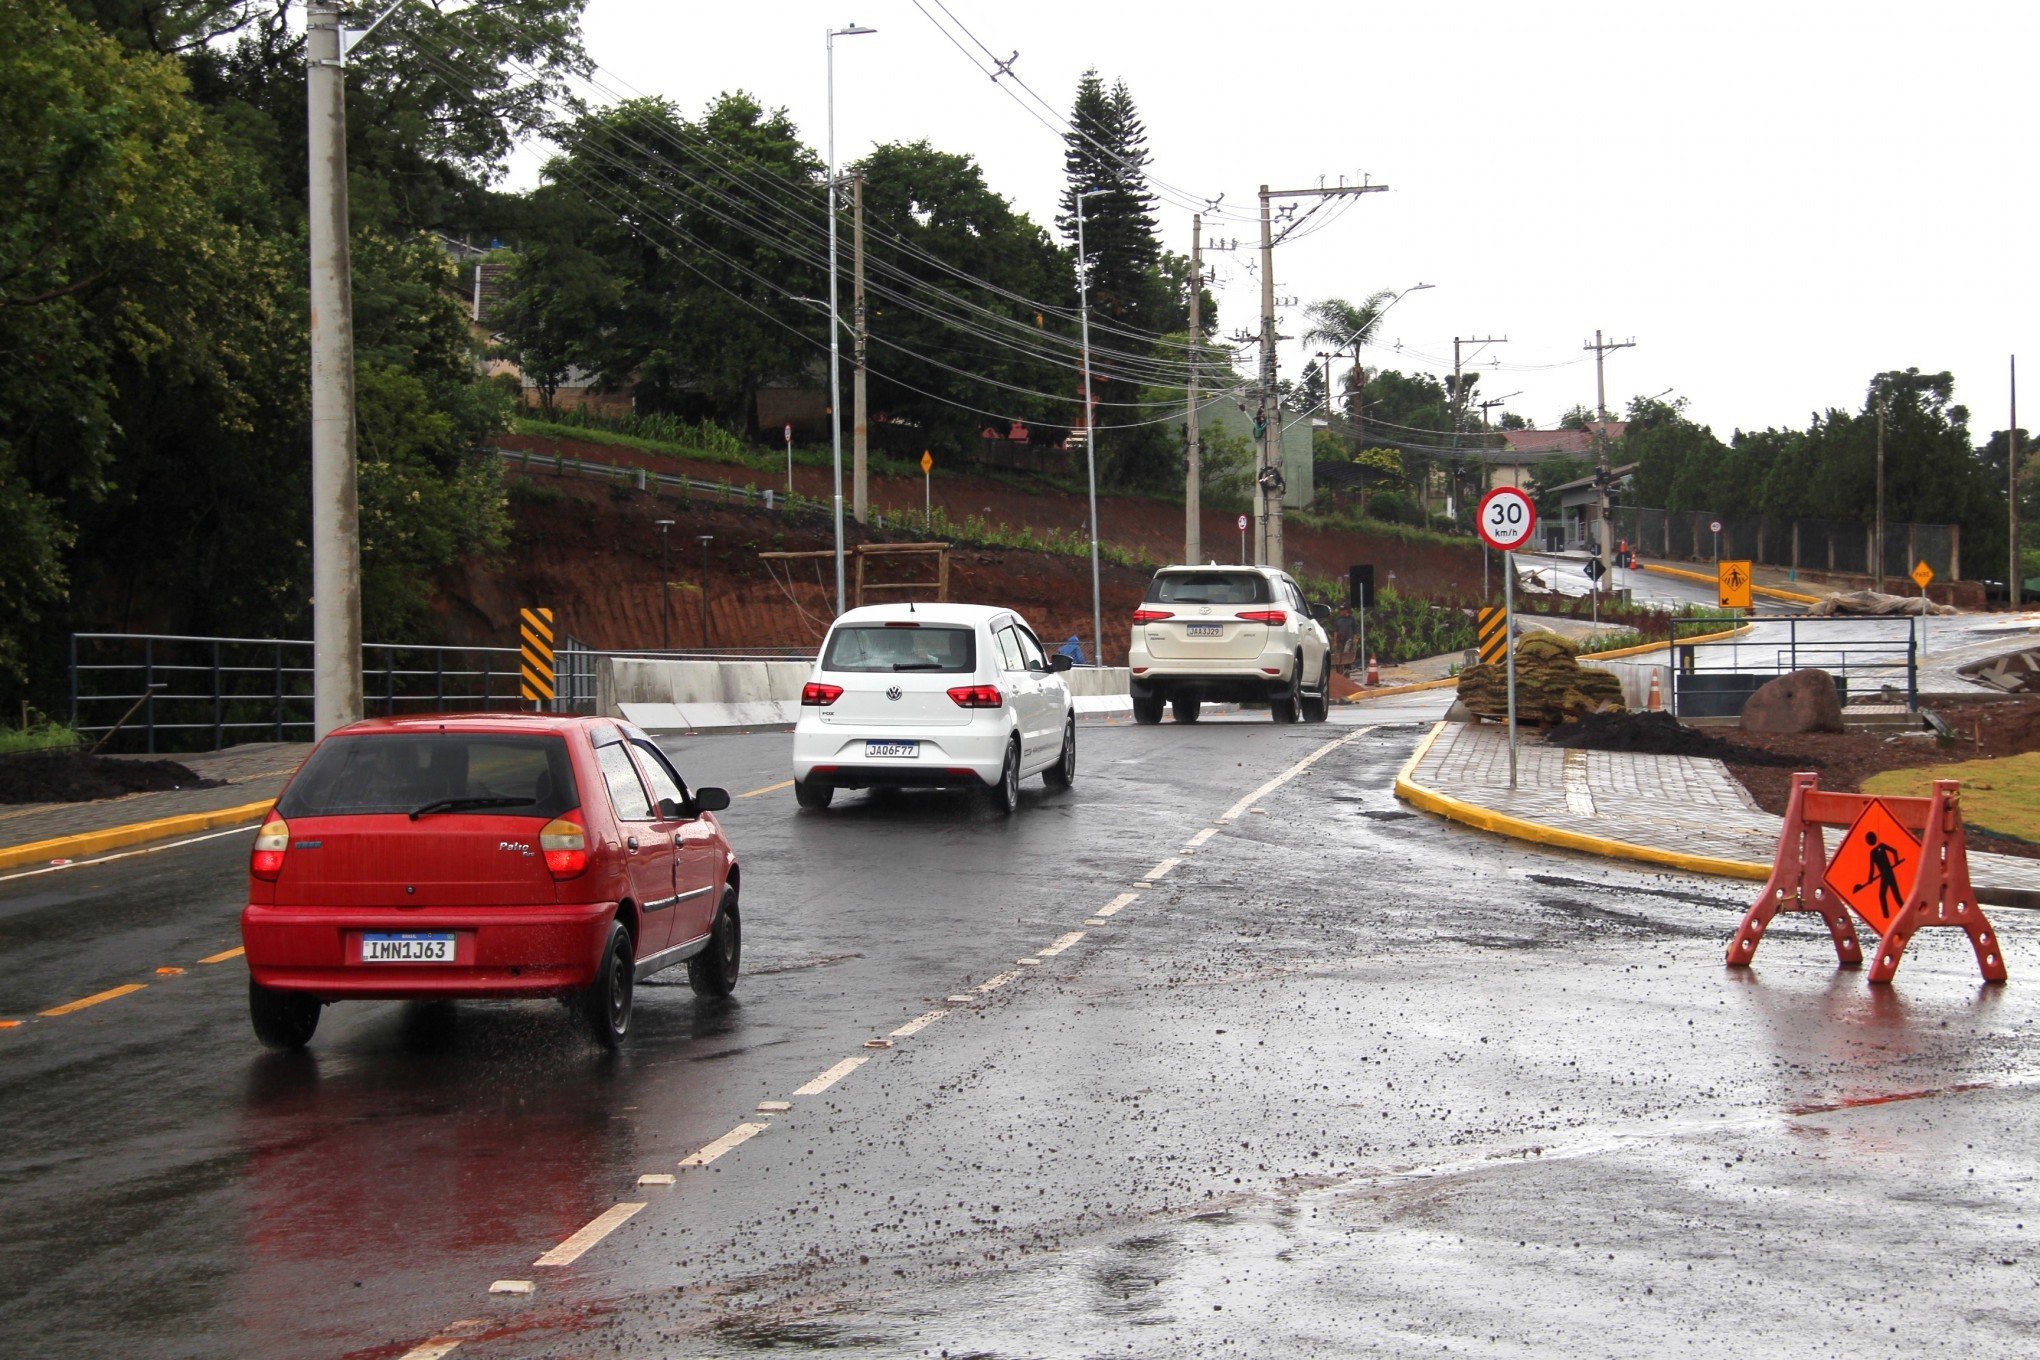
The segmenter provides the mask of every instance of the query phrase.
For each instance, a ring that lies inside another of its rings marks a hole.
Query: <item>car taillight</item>
[[[1173,617],[1172,611],[1157,610],[1144,608],[1135,610],[1132,616],[1132,621],[1137,624],[1159,621]]]
[[[1276,610],[1245,611],[1235,616],[1241,621],[1263,623],[1272,626],[1281,626],[1286,624],[1288,617],[1286,611]]]
[[[827,706],[833,704],[844,692],[843,687],[811,681],[804,684],[800,701],[803,706]]]
[[[289,843],[290,831],[285,821],[272,809],[262,824],[255,839],[250,862],[250,871],[253,876],[264,881],[275,882],[280,875]]]
[[[541,830],[540,843],[546,866],[554,878],[563,880],[579,875],[587,868],[586,834],[582,825],[567,815],[548,822]]]
[[[965,708],[1000,708],[1003,703],[1003,695],[996,685],[975,685],[947,689],[948,696],[959,706]]]

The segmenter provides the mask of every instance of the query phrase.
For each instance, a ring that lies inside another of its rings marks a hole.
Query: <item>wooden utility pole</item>
[[[1265,184],[1259,187],[1262,322],[1260,384],[1257,418],[1262,425],[1254,499],[1256,563],[1281,567],[1284,563],[1282,490],[1284,486],[1281,415],[1278,392],[1272,248],[1281,239],[1274,234],[1271,207],[1272,199],[1331,198],[1387,191],[1390,186],[1366,184],[1272,191]],[[1284,236],[1298,224],[1293,222],[1284,228]]]
[[[1462,363],[1462,345],[1479,347],[1507,342],[1507,337],[1462,337],[1454,336],[1454,361],[1451,408],[1452,418],[1452,465],[1447,468],[1446,505],[1448,517],[1454,513],[1453,497],[1456,489],[1457,457],[1466,404],[1466,383]]]
[[[853,178],[853,337],[854,359],[853,387],[853,519],[859,523],[866,523],[868,514],[868,430],[866,344],[867,331],[862,194],[863,180],[859,174]]]
[[[1190,278],[1189,315],[1190,347],[1186,413],[1185,564],[1195,564],[1201,560],[1201,452],[1199,418],[1198,356],[1202,333],[1201,323],[1202,253],[1201,214],[1194,214]]]

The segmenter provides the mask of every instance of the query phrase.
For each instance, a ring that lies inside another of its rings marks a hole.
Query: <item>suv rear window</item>
[[[1146,598],[1146,602],[1189,604],[1240,605],[1266,603],[1271,599],[1267,578],[1258,572],[1201,570],[1192,572],[1165,572],[1157,574],[1151,583]]]
[[[839,627],[831,634],[820,667],[825,671],[860,672],[886,672],[973,673],[976,668],[974,629],[967,627],[875,624]]]
[[[489,815],[552,818],[580,805],[565,740],[555,736],[470,733],[369,733],[332,739],[318,748],[288,787],[277,807],[283,818],[401,813],[453,799],[514,799],[518,802],[468,809]]]

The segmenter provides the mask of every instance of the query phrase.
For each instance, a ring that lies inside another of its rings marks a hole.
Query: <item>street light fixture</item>
[[[677,522],[668,518],[655,521],[660,533],[661,551],[661,574],[660,581],[662,650],[670,650],[670,575],[669,530]]]
[[[1078,241],[1077,273],[1080,292],[1080,326],[1082,350],[1083,398],[1089,503],[1090,549],[1094,613],[1093,664],[1101,666],[1105,663],[1102,648],[1102,597],[1100,577],[1096,491],[1096,437],[1088,329],[1088,263],[1085,250],[1085,200],[1108,193],[1106,189],[1093,189],[1075,194]]]
[[[840,321],[838,295],[837,171],[835,145],[833,51],[835,37],[873,34],[878,30],[851,22],[846,28],[827,30],[825,44],[827,56],[827,131],[828,173],[827,189],[830,341],[829,347],[830,411],[833,456],[836,611],[840,616],[846,606],[846,577],[844,560],[843,467],[840,410]]]
[[[701,546],[701,568],[700,587],[702,602],[703,644],[705,649],[713,644],[710,627],[708,581],[708,546],[714,536],[705,534],[697,536]]]

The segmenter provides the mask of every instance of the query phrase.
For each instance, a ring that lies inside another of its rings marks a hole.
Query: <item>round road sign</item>
[[[1710,532],[1714,534],[1719,534],[1722,530],[1722,523],[1718,520],[1710,521]]]
[[[1534,504],[1526,493],[1515,487],[1502,487],[1491,491],[1480,503],[1476,519],[1478,533],[1489,545],[1500,551],[1514,551],[1529,542],[1535,527],[1536,515]]]
[[[1242,514],[1237,517],[1237,529],[1242,532],[1246,530],[1248,526],[1248,517]]]

